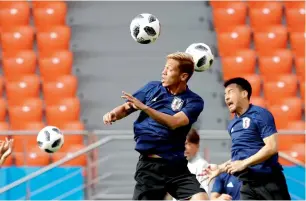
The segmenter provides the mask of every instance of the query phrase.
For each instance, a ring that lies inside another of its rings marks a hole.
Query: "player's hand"
[[[217,198],[220,200],[224,200],[228,201],[232,200],[232,197],[230,195],[226,194],[222,194]]]
[[[203,169],[203,173],[202,173],[205,177],[206,175],[207,184],[209,185],[212,180],[213,179],[218,176],[221,172],[221,169],[217,166],[219,165],[214,164],[210,164],[207,168]]]
[[[233,161],[229,163],[226,165],[226,169],[227,173],[232,174],[245,170],[247,167],[243,160],[236,160],[238,161]]]
[[[126,100],[130,103],[131,103],[133,108],[139,110],[146,110],[144,109],[148,108],[148,106],[144,104],[136,98],[134,97],[130,94],[126,92],[122,91],[123,95],[120,97]]]
[[[13,148],[13,144],[14,140],[12,139],[8,140],[8,138],[6,138],[5,142],[1,141],[0,146],[0,153],[2,154],[1,156],[1,160],[4,159],[6,159],[12,152]]]
[[[113,112],[109,112],[107,113],[103,116],[103,120],[104,124],[109,125],[110,125],[114,122],[116,121],[116,114]]]

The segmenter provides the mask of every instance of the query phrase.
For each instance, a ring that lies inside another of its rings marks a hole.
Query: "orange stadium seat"
[[[305,79],[305,57],[296,57],[295,59],[295,63],[296,73],[299,78],[300,81],[304,81]]]
[[[65,2],[63,1],[60,0],[56,1],[32,1],[32,7],[33,9],[42,8],[47,8],[51,6],[49,5],[56,3],[54,4],[58,4],[58,2]]]
[[[263,7],[251,7],[250,12],[249,10],[250,19],[250,23],[254,31],[260,31],[264,28],[273,25],[280,25],[282,21],[282,4],[278,2],[264,2],[262,2],[257,1],[252,3],[257,4],[257,5],[262,4]],[[250,4],[250,2],[247,3]]]
[[[73,122],[68,122],[64,124],[60,127],[63,132],[65,135],[65,143],[72,144],[83,144],[83,135],[79,134],[70,134],[65,131],[84,131],[84,127],[85,128],[83,123],[79,121],[71,121]]]
[[[2,51],[7,52],[16,52],[22,50],[31,50],[33,47],[34,35],[34,31],[32,27],[28,26],[17,26],[19,27],[14,27],[9,30],[4,30],[1,35],[1,37]]]
[[[75,76],[71,75],[65,75],[58,77],[55,81],[45,82],[43,84],[43,90],[45,101],[47,106],[50,106],[58,104],[63,98],[71,98],[76,96],[77,88],[77,79]]]
[[[6,118],[7,106],[5,99],[1,98],[0,99],[0,122],[5,121]]]
[[[53,52],[49,54],[43,55],[39,55],[40,57],[38,61],[39,65],[40,72],[43,80],[46,81],[52,81],[56,80],[59,76],[71,74],[73,60],[73,56],[72,52],[68,51],[56,51],[58,52]]]
[[[24,75],[35,74],[36,68],[36,55],[34,51],[28,50],[22,50],[24,51],[16,52],[16,54],[12,56],[5,56],[5,53],[2,60],[3,68],[4,73],[6,80],[17,80]]]
[[[283,3],[285,7],[285,9],[300,8],[305,8],[305,1],[283,1]]]
[[[20,151],[21,152],[28,150],[30,147],[37,146],[37,140],[36,142],[37,134],[36,136],[34,132],[34,135],[24,135],[20,134],[16,135],[13,136],[14,140],[14,150],[18,152]],[[18,129],[29,131],[38,131],[45,127],[45,125],[43,122],[39,121],[35,121],[31,122],[27,122],[21,125],[20,128],[18,125]]]
[[[249,9],[258,8],[263,8],[268,7],[274,4],[281,4],[280,2],[270,1],[260,1],[246,0],[247,4],[249,8]],[[274,6],[278,6],[280,5],[276,5]]]
[[[210,1],[210,6],[214,9],[223,8],[227,8],[232,6],[232,4],[233,4],[245,3],[241,0],[239,1]]]
[[[231,56],[236,55],[237,51],[250,48],[251,38],[251,29],[247,26],[237,26],[233,31],[229,32],[223,32],[219,34],[217,34],[218,43],[218,47],[220,56]]]
[[[223,75],[224,80],[227,80],[234,77],[238,76],[242,74],[251,74],[255,73],[256,57],[256,53],[253,51],[249,49],[250,50],[243,50],[233,53],[233,56],[224,57],[221,59]]]
[[[288,122],[287,127],[288,130],[295,130],[304,131],[305,129],[305,121],[300,120],[298,121],[292,121]]]
[[[275,76],[272,80],[263,80],[264,97],[268,102],[269,105],[280,103],[280,101],[284,98],[295,97],[297,93],[297,78],[296,76],[292,74],[288,74],[288,75]]]
[[[43,103],[41,99],[37,98],[29,98],[24,100],[23,99],[23,103],[17,106],[11,106],[8,108],[9,118],[11,124],[11,128],[14,130],[19,130],[25,128],[25,124],[32,122],[42,121],[43,113]]]
[[[282,74],[288,74],[292,72],[293,56],[291,51],[286,49],[282,49],[284,50],[277,50],[272,53],[271,51],[271,56],[265,56],[259,57],[259,68],[261,75],[262,76],[267,78]]]
[[[41,151],[37,145],[32,147],[26,152],[16,152],[15,155],[15,162],[16,166],[45,166],[49,164],[50,164],[50,155],[45,152]]]
[[[255,32],[254,35],[254,41],[255,47],[258,52],[259,56],[264,56],[275,50],[280,49],[286,49],[287,45],[288,33],[286,27],[282,26],[272,26],[268,28],[270,29],[266,29],[265,32]]]
[[[35,6],[33,12],[33,13],[35,24],[35,25],[40,31],[51,26],[62,25],[66,25],[67,6],[65,2],[51,2],[53,3],[48,2],[43,6],[39,7],[39,5]],[[41,2],[37,4],[39,4],[43,3]]]
[[[287,25],[289,30],[289,32],[305,32],[305,7],[301,8],[299,8],[285,9]]]
[[[38,32],[37,36],[37,40],[38,48],[40,52],[53,52],[61,50],[69,50],[70,46],[70,42],[71,32],[70,28],[67,26],[54,26],[56,27],[51,27],[47,30],[41,31],[43,32]]]
[[[303,57],[304,55],[305,57],[305,43],[306,33],[304,32],[299,32],[301,33],[295,32],[294,33],[290,33],[290,38],[291,48],[295,55]]]
[[[20,2],[15,2],[12,4],[4,8],[0,7],[0,26],[3,30],[4,29],[14,26],[27,25],[29,24],[30,16],[30,8],[28,3]]]
[[[217,32],[219,32],[223,30],[228,30],[228,28],[231,28],[240,25],[245,25],[246,22],[247,8],[246,4],[243,2],[230,2],[232,3],[228,3],[226,7],[213,9],[213,16],[214,26]]]
[[[255,74],[250,74],[248,75],[244,75],[240,76],[242,77],[249,81],[252,87],[252,95],[256,96],[260,96],[261,88],[261,77],[259,75]]]
[[[9,106],[13,106],[18,105],[23,103],[24,99],[31,98],[37,98],[39,97],[40,89],[40,79],[38,75],[34,74],[32,75],[26,75],[17,80],[13,81],[7,81],[6,86],[7,97]]]
[[[65,153],[61,152],[57,152],[53,154],[52,155],[53,160],[54,162],[59,160],[65,157],[75,153],[75,152],[80,150],[84,148],[85,146],[80,144],[78,145],[69,145],[66,143],[65,143],[62,148],[67,150]],[[85,166],[87,163],[87,156],[83,154],[84,155],[82,155],[71,160],[63,164],[62,166]],[[64,145],[69,146],[67,149]]]
[[[80,113],[80,102],[78,98],[65,98],[67,99],[62,99],[58,105],[48,106],[46,108],[46,118],[49,125],[52,125],[60,127],[64,124],[68,122],[75,121],[79,119]]]
[[[0,121],[0,130],[1,132],[6,131],[10,130],[9,129],[9,124],[8,123],[4,121]],[[6,135],[0,135],[0,140],[6,140],[4,139],[10,137]]]
[[[0,96],[2,96],[4,87],[4,80],[2,76],[0,76]]]
[[[266,106],[266,100],[265,102],[264,98],[260,97],[253,97],[252,95],[250,102],[254,105],[256,105],[261,107],[266,108],[267,104]]]
[[[300,83],[300,95],[303,101],[305,101],[305,81],[301,82]]]

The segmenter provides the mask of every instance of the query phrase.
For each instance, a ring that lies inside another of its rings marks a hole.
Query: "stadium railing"
[[[75,134],[87,136],[91,140],[87,140],[87,142],[91,142],[85,148],[78,151],[44,167],[43,167],[37,171],[32,173],[1,188],[0,189],[0,194],[4,193],[10,190],[37,177],[42,174],[62,165],[67,162],[79,156],[90,153],[94,153],[92,151],[112,141],[117,140],[131,140],[133,137],[133,132],[125,130],[96,130],[92,131],[66,131],[67,135]],[[64,199],[77,191],[86,190],[86,195],[87,199],[91,199],[93,194],[94,185],[100,182],[109,175],[108,173],[102,174],[104,175],[98,177],[95,172],[98,165],[100,163],[104,160],[107,160],[107,153],[105,156],[92,160],[93,158],[88,157],[86,170],[86,175],[87,179],[84,184],[69,191],[54,199],[59,200]],[[226,130],[200,130],[201,139],[206,140],[231,140]],[[31,192],[31,189],[27,189],[27,193],[32,195],[36,193],[40,193],[74,176],[78,172],[73,172],[57,180]],[[35,135],[39,132],[35,131],[0,131],[0,136],[3,135]],[[287,154],[280,152],[279,156],[292,163],[305,168],[305,164],[303,162],[299,161]],[[283,130],[278,133],[282,135],[288,134],[293,135],[305,135],[305,131],[293,131]],[[98,140],[93,136],[98,136],[103,137]],[[29,197],[27,194],[25,198]]]

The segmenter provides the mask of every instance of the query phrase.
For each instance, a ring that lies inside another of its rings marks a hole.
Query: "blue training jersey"
[[[244,114],[239,117],[235,116],[235,118],[229,123],[228,127],[228,131],[231,137],[232,143],[231,153],[231,157],[232,161],[239,160],[243,160],[257,153],[265,144],[263,139],[277,133],[273,115],[267,110],[261,107],[250,104],[249,108]],[[249,167],[248,170],[251,173],[257,173],[268,174],[273,172],[273,169],[281,169],[282,171],[282,166],[278,162],[278,154],[276,154],[271,157],[265,161],[256,165]],[[234,175],[240,175],[238,173]]]
[[[226,173],[222,173],[216,177],[211,191],[212,193],[215,192],[221,194],[227,194],[231,196],[232,198],[232,200],[239,200],[240,198],[240,192],[241,182],[234,176]]]
[[[187,87],[187,90],[180,94],[173,95],[164,87],[160,81],[151,81],[132,95],[151,108],[160,112],[170,115],[174,115],[179,112],[184,112],[189,119],[189,124],[185,126],[172,130],[149,117],[145,112],[140,112],[139,116],[134,123],[134,138],[136,142],[136,146],[135,150],[143,154],[156,154],[166,159],[185,159],[184,154],[186,137],[193,123],[196,122],[198,117],[202,111],[204,106],[204,102],[202,98],[193,92]]]

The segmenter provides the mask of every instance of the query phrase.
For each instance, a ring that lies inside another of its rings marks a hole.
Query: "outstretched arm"
[[[124,118],[134,112],[135,110],[131,105],[131,104],[127,102],[115,108],[103,116],[103,122],[108,125],[110,125],[114,122],[123,118]]]

